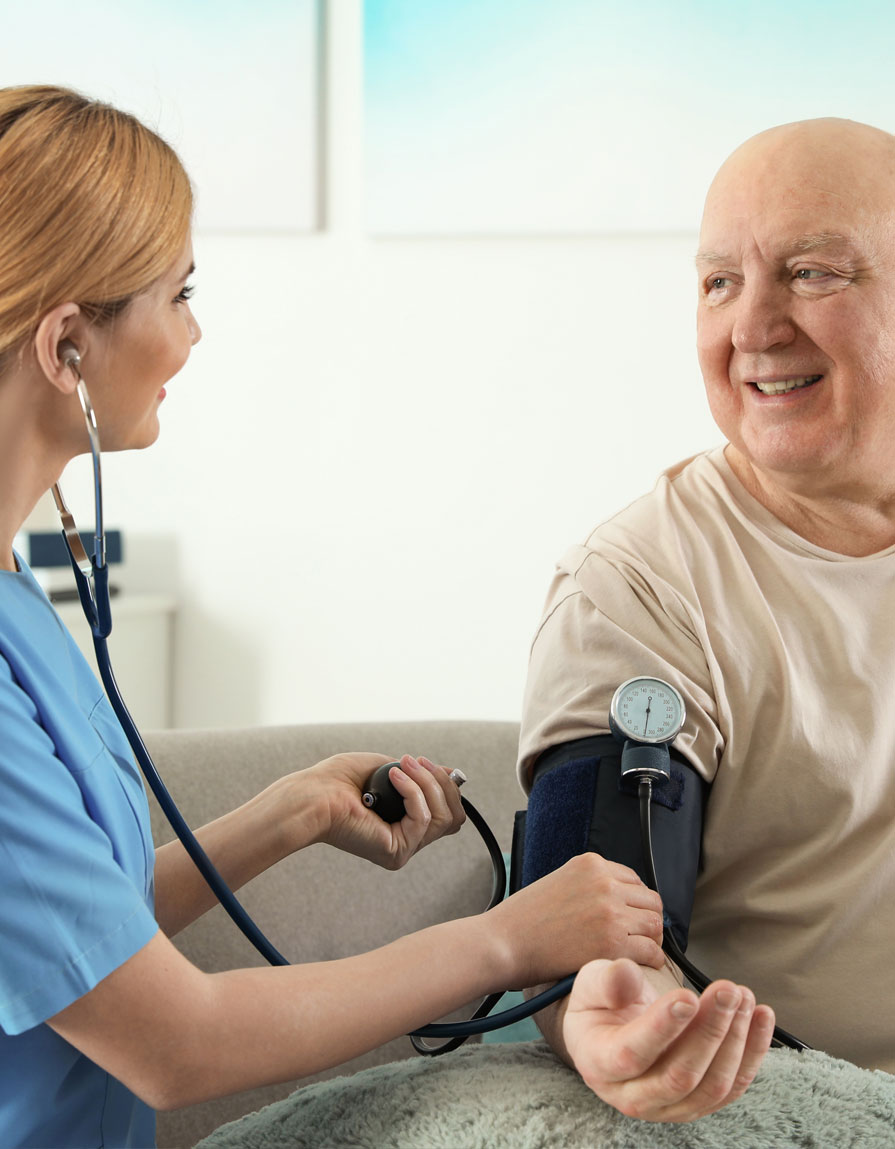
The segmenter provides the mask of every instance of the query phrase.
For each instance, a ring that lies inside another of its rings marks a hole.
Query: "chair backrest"
[[[167,785],[190,825],[199,826],[238,806],[282,775],[311,765],[341,750],[369,750],[398,757],[404,753],[422,754],[447,766],[462,768],[470,778],[463,792],[489,822],[503,849],[509,851],[514,810],[525,802],[514,773],[519,728],[515,723],[461,721],[314,725],[215,731],[160,731],[147,736],[147,744]],[[473,826],[467,825],[456,835],[433,844],[396,874],[321,845],[302,851],[255,880],[240,893],[240,899],[279,951],[295,962],[329,960],[372,949],[412,930],[479,911],[487,904],[491,886],[491,867],[487,852]],[[178,936],[175,944],[199,967],[209,972],[265,963],[218,906]],[[159,1117],[159,1146],[191,1145],[220,1124],[288,1094],[295,1084],[256,1090]],[[338,1068],[304,1080],[302,1084],[415,1054],[408,1040],[401,1039]],[[174,836],[152,798],[153,834],[158,845]]]

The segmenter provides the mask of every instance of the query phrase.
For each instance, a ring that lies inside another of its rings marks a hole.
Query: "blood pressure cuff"
[[[511,873],[511,891],[534,882],[582,852],[594,851],[635,871],[645,883],[648,879],[642,840],[637,779],[621,778],[621,744],[609,734],[576,740],[551,748],[536,760],[528,808],[516,815]],[[709,787],[688,762],[672,748],[670,780],[653,783],[651,813],[653,857],[665,920],[682,950],[686,949],[696,879],[700,866],[703,811]]]

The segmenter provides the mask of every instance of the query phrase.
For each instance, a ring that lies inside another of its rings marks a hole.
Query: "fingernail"
[[[751,1014],[756,1006],[756,1002],[753,994],[747,988],[742,991],[742,996],[738,1011],[739,1013],[744,1015]]]
[[[717,994],[715,1001],[718,1007],[726,1011],[733,1011],[740,1003],[741,999],[741,995],[734,991],[728,990],[723,990]]]
[[[683,1020],[690,1017],[696,1012],[697,1006],[696,1002],[689,1000],[680,1000],[672,1004],[671,1012],[674,1017],[679,1020]]]
[[[415,758],[410,755],[404,755],[401,761],[402,768],[406,766],[416,770],[422,769],[421,765]]]

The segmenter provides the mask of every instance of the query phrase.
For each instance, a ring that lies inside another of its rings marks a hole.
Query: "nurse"
[[[192,197],[188,179],[170,147],[130,116],[56,87],[0,89],[0,947],[0,1142],[5,1146],[153,1145],[155,1107],[177,1107],[267,1083],[295,1079],[351,1058],[487,992],[554,979],[596,957],[627,957],[642,965],[660,967],[660,903],[630,871],[589,854],[480,916],[436,926],[368,954],[326,963],[206,974],[186,961],[169,939],[211,906],[213,898],[178,842],[152,850],[144,791],[122,731],[86,663],[12,544],[25,518],[72,457],[89,449],[74,374],[63,351],[75,345],[106,450],[147,447],[157,438],[165,383],[182,367],[201,334],[190,307]],[[199,840],[234,889],[304,845],[324,841],[393,869],[464,820],[457,790],[442,767],[407,755],[391,774],[408,813],[391,827],[362,806],[361,786],[384,755],[344,754],[283,778],[242,807],[199,831]]]

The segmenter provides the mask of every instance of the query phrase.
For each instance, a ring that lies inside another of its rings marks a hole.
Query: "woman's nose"
[[[191,310],[189,310],[188,317],[188,327],[191,338],[191,345],[194,346],[201,340],[202,336],[201,329]]]

